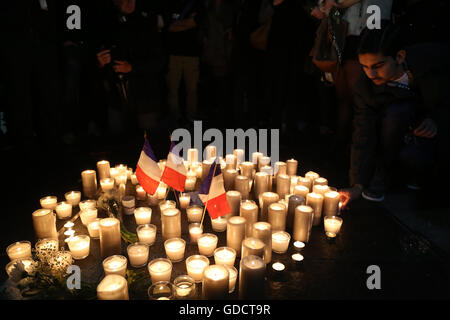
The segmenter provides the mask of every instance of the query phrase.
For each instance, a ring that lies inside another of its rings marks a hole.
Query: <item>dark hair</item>
[[[395,58],[397,54],[400,50],[404,49],[404,43],[401,30],[399,26],[393,24],[386,20],[382,21],[380,29],[366,29],[362,32],[361,36],[360,43],[358,50],[358,54],[362,54],[371,53],[375,54],[379,53],[385,56],[390,56]]]

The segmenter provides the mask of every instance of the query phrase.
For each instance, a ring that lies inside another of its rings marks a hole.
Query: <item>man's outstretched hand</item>
[[[340,196],[340,200],[342,204],[341,206],[341,210],[349,209],[348,208],[348,204],[352,201],[357,199],[361,196],[363,188],[361,185],[352,186],[354,187],[339,190]]]

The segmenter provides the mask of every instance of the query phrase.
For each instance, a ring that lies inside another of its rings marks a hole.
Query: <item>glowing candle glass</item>
[[[100,218],[96,218],[94,221],[90,222],[87,226],[89,234],[89,236],[93,239],[98,239],[99,237],[100,228],[99,225],[101,219]]]
[[[134,210],[134,215],[137,226],[138,225],[150,224],[152,215],[152,209],[148,207],[139,207]]]
[[[96,209],[96,201],[94,200],[86,200],[79,202],[79,205],[80,211],[90,209]]]
[[[229,274],[228,270],[225,266],[219,265],[211,265],[206,267],[203,274],[202,287],[202,295],[203,299],[212,300],[221,300],[225,299],[228,295],[229,289]]]
[[[56,212],[57,217],[60,219],[67,219],[71,217],[72,213],[72,205],[66,202],[59,202],[56,206],[55,210]]]
[[[329,238],[335,238],[338,234],[341,228],[343,221],[343,219],[337,216],[325,216],[324,219],[324,227],[326,235]]]
[[[291,237],[289,233],[282,231],[279,231],[272,233],[272,248],[273,252],[280,254],[281,254],[285,253],[288,249],[290,240]]]
[[[173,238],[169,239],[164,242],[164,246],[167,257],[169,259],[173,262],[177,262],[182,261],[184,257],[186,244],[185,240],[184,240],[180,238]]]
[[[68,246],[73,258],[76,260],[80,260],[85,258],[89,256],[90,246],[90,237],[87,235],[80,235],[72,237],[68,240]]]
[[[195,297],[196,293],[196,287],[195,280],[191,277],[187,275],[182,275],[175,278],[175,279],[173,283],[174,291],[174,295],[176,299],[192,299]]]
[[[106,192],[113,189],[114,187],[114,179],[112,178],[104,178],[100,180],[100,185],[103,192]]]
[[[205,233],[200,236],[197,240],[200,255],[203,255],[207,257],[213,256],[215,248],[216,249],[217,248],[218,238],[215,234],[207,233]]]
[[[210,262],[208,258],[202,255],[192,255],[186,259],[186,269],[189,276],[193,278],[196,282],[201,282],[203,277],[203,272],[206,267],[209,266]]]
[[[105,275],[105,278],[101,281],[97,287],[97,298],[100,300],[129,300],[128,287],[128,283],[126,279],[122,276],[115,274]]]
[[[56,208],[57,204],[57,197],[55,196],[47,196],[40,199],[41,208],[48,209],[54,210]]]
[[[102,264],[104,269],[105,275],[114,274],[120,275],[124,277],[126,276],[127,264],[127,258],[121,255],[113,255],[103,260]]]
[[[146,200],[147,194],[143,187],[139,185],[137,185],[136,188],[136,198],[139,200]]]
[[[197,243],[198,238],[202,235],[203,231],[203,229],[200,223],[192,223],[190,224],[189,225],[189,229],[190,239],[191,243]]]
[[[96,220],[98,215],[98,210],[96,209],[87,209],[85,210],[81,210],[79,214],[82,222],[84,226],[86,226],[90,223]]]
[[[139,242],[147,244],[149,246],[153,245],[155,241],[156,237],[157,228],[155,225],[151,224],[142,224],[144,225],[139,225],[136,230],[139,241]]]
[[[145,266],[147,264],[149,256],[149,247],[146,243],[137,242],[129,245],[128,244],[127,250],[128,258],[130,262],[130,265],[137,268]]]
[[[79,191],[70,191],[66,193],[65,192],[65,196],[66,202],[70,203],[73,207],[74,206],[78,205],[81,199],[81,192]]]
[[[225,217],[219,217],[215,219],[211,219],[211,221],[212,227],[215,232],[222,232],[226,231],[227,227],[227,218]]]
[[[155,283],[154,283],[150,286],[148,290],[148,294],[149,300],[172,300],[174,297],[174,286],[168,281],[159,281]]]
[[[222,247],[215,249],[214,254],[215,264],[220,265],[225,265],[234,266],[235,261],[236,257],[236,252],[233,248],[227,247]]]
[[[10,260],[21,259],[31,258],[32,257],[31,248],[31,243],[28,241],[20,241],[12,244],[8,246],[6,250],[7,254],[10,259]]]
[[[172,271],[172,263],[169,259],[163,258],[159,258],[153,260],[149,262],[148,267],[148,268],[152,283],[155,283],[159,281],[168,281],[170,282]]]
[[[188,220],[188,222],[201,222],[201,220],[203,212],[203,207],[202,207],[198,205],[192,205],[188,207],[187,207],[186,211]]]

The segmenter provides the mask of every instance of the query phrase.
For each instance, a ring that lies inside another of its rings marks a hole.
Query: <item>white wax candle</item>
[[[233,153],[236,159],[236,164],[238,165],[244,162],[245,160],[245,151],[242,149],[235,149]]]
[[[189,206],[190,202],[190,195],[188,194],[181,194],[179,198],[180,208],[185,209]]]
[[[262,240],[252,237],[248,237],[242,241],[242,248],[241,259],[249,255],[255,255],[264,258],[265,248],[265,244]]]
[[[225,247],[220,247],[215,250],[214,253],[215,264],[220,265],[225,265],[234,266],[235,261],[236,257],[236,252],[233,248]]]
[[[175,201],[170,200],[166,200],[159,203],[160,212],[162,213],[165,209],[172,208],[176,208],[176,204]]]
[[[314,193],[322,195],[322,196],[329,191],[330,191],[328,185],[314,184],[313,189],[313,191]],[[316,179],[316,181],[318,180],[320,179]]]
[[[100,250],[102,258],[105,258],[109,256],[114,255],[121,254],[122,249],[121,248],[121,244],[120,221],[115,218],[105,218],[100,220],[99,224],[100,228]]]
[[[240,260],[239,285],[239,299],[243,300],[254,299],[262,299],[264,296],[264,282],[265,275],[266,265],[263,259],[261,257],[250,255]]]
[[[229,273],[226,267],[219,265],[211,265],[206,267],[204,271],[202,283],[202,293],[203,299],[210,300],[214,300],[218,299],[223,300],[228,296],[229,288]]]
[[[310,189],[312,189],[313,184],[314,186],[314,181],[321,176],[317,173],[312,171],[310,171],[305,174],[305,178],[307,178],[311,181],[312,185],[311,184]]]
[[[210,145],[205,148],[205,159],[209,161],[216,157],[216,146],[212,145]]]
[[[117,169],[115,168],[111,168],[110,171],[110,178],[115,179],[115,178],[119,173]]]
[[[164,239],[176,238],[181,237],[181,213],[179,209],[173,208],[169,208],[162,211],[161,216],[161,221],[162,235]]]
[[[259,156],[258,163],[258,168],[261,168],[265,166],[270,166],[271,158],[267,156],[261,156],[260,158]]]
[[[237,160],[234,154],[228,154],[227,153],[225,162],[226,164],[226,169],[236,169],[236,166]]]
[[[242,162],[240,165],[240,169],[241,175],[248,177],[250,180],[253,179],[254,165],[252,162]]]
[[[33,224],[36,235],[38,239],[51,238],[57,238],[58,236],[56,228],[56,216],[51,209],[38,209],[32,213]]]
[[[338,215],[339,211],[340,195],[340,193],[336,191],[329,191],[324,194],[323,213],[326,216],[331,216]]]
[[[31,250],[31,243],[28,241],[21,241],[12,244],[8,246],[6,250],[7,254],[11,261],[17,259],[22,259],[31,258],[32,255]]]
[[[197,178],[196,176],[189,176],[189,174],[186,178],[185,185],[185,190],[188,191],[194,191],[195,189],[196,182]]]
[[[195,255],[188,257],[186,260],[186,267],[188,275],[193,278],[196,282],[200,282],[202,281],[204,269],[208,266],[209,266],[210,262],[208,258],[202,255]]]
[[[307,177],[298,177],[297,182],[297,186],[300,185],[304,186],[309,189],[308,190],[312,191],[312,187],[313,183],[311,179]]]
[[[294,176],[297,174],[298,165],[298,161],[294,159],[290,159],[286,161],[287,166],[287,170],[286,171],[287,175]]]
[[[157,196],[159,200],[161,200],[165,198],[167,191],[167,187],[161,184],[162,185],[159,185],[156,191]]]
[[[55,210],[58,218],[61,219],[66,219],[71,217],[72,213],[72,205],[66,202],[60,202],[56,205],[56,209]]]
[[[187,156],[187,160],[190,166],[191,165],[199,161],[198,156],[198,149],[194,148],[189,148],[188,151]]]
[[[259,221],[268,221],[268,208],[271,204],[279,201],[280,197],[277,193],[269,192],[266,192],[262,193],[259,199],[260,203],[261,212],[260,216]]]
[[[126,184],[127,180],[127,175],[125,174],[120,174],[118,175],[114,178],[115,182],[116,185],[119,186],[122,184]]]
[[[140,242],[144,243],[150,246],[154,244],[156,238],[156,234],[157,228],[155,225],[151,224],[142,224],[144,225],[139,225],[137,228],[137,233],[139,241]]]
[[[89,254],[90,244],[90,237],[86,235],[78,235],[80,236],[75,236],[69,239],[68,243],[69,249],[74,259],[79,260],[86,258]]]
[[[255,199],[259,199],[260,195],[265,192],[269,192],[269,175],[265,172],[257,172],[255,173],[254,182],[254,193]]]
[[[227,191],[226,194],[227,201],[231,210],[231,211],[230,215],[233,216],[239,215],[240,207],[240,203],[242,198],[240,192],[235,190],[229,190],[231,191]]]
[[[236,176],[234,183],[235,190],[239,191],[241,195],[242,199],[248,199],[249,197],[250,186],[249,181],[250,181],[248,177],[241,175],[237,175],[239,176]]]
[[[80,211],[81,211],[89,209],[96,209],[96,201],[94,200],[85,200],[80,202],[79,201],[79,205]]]
[[[294,195],[297,195],[305,198],[306,200],[306,196],[309,192],[309,188],[303,185],[296,185],[293,191]]]
[[[99,180],[101,180],[105,178],[109,178],[110,176],[110,165],[109,161],[105,160],[102,160],[97,162],[97,168]]]
[[[246,237],[251,236],[253,223],[254,225],[258,220],[258,207],[254,201],[252,200],[245,200],[241,202],[240,209],[240,216],[244,217],[246,220],[246,229],[245,233]]]
[[[313,208],[314,212],[314,216],[313,225],[316,226],[320,224],[322,214],[323,200],[323,196],[319,194],[313,192],[308,194],[307,193],[306,204],[307,205]]]
[[[183,260],[185,251],[186,244],[185,240],[184,240],[180,238],[171,238],[173,239],[169,239],[164,242],[164,246],[167,257],[173,262],[178,262],[182,260]]]
[[[65,196],[66,202],[70,203],[73,207],[74,206],[78,205],[81,199],[81,192],[79,191],[70,191],[66,193],[65,192]]]
[[[216,235],[208,233],[204,234],[202,234],[197,240],[199,251],[200,254],[205,256],[208,257],[212,256],[214,254],[214,250],[217,248],[218,238]]]
[[[301,205],[295,208],[294,224],[293,229],[293,239],[297,241],[308,242],[314,217],[314,210],[311,206]]]
[[[305,246],[304,242],[300,241],[295,241],[293,245],[294,247],[297,251],[301,251]]]
[[[90,223],[96,220],[98,215],[98,210],[96,209],[88,209],[86,210],[81,210],[79,214],[80,214],[81,222],[82,220],[83,225],[87,226]]]
[[[289,233],[282,231],[277,231],[272,234],[272,250],[277,253],[281,254],[286,252],[288,250],[290,239],[291,237]]]
[[[211,219],[211,221],[212,227],[215,232],[223,232],[226,230],[227,226],[227,218],[223,217],[219,217],[215,219]]]
[[[55,196],[48,196],[40,199],[40,203],[42,208],[48,209],[52,209],[53,210],[56,208],[57,204],[57,197]]]
[[[240,255],[241,249],[241,243],[245,237],[246,219],[243,217],[237,216],[233,216],[228,219],[227,232],[227,247],[231,247],[236,251],[237,255]]]
[[[200,225],[200,223],[192,223],[190,224],[189,225],[189,231],[191,243],[197,243],[198,238],[202,235],[203,231],[203,229]]]
[[[134,215],[137,226],[138,225],[150,224],[152,215],[152,209],[148,207],[139,207],[134,210]]]
[[[127,173],[127,165],[123,164],[119,164],[115,166],[115,167],[117,171],[118,175],[126,175]]]
[[[203,208],[197,205],[191,205],[193,206],[189,206],[186,210],[187,216],[189,222],[200,222],[202,217],[203,212]]]
[[[101,281],[97,287],[97,296],[99,300],[129,300],[128,289],[128,283],[126,279],[122,276],[115,274],[105,275],[105,278]]]
[[[81,174],[82,178],[82,182],[83,192],[86,198],[93,198],[95,195],[97,191],[97,184],[96,171],[94,170],[83,170]]]
[[[259,152],[253,152],[252,155],[252,160],[253,164],[257,165],[259,162],[259,157],[262,157],[263,155],[263,153]]]
[[[99,237],[99,223],[101,219],[99,218],[96,219],[88,224],[87,226],[89,234],[90,237],[94,239],[98,239]]]
[[[327,216],[325,217],[324,218],[324,228],[327,236],[331,238],[336,236],[339,232],[341,228],[343,222],[342,218],[335,216]]]
[[[126,276],[127,264],[127,258],[121,255],[113,255],[103,260],[103,263],[102,263],[105,274],[106,275],[112,274],[116,274],[124,277]]]
[[[273,203],[269,205],[268,210],[268,221],[271,225],[273,231],[279,231],[277,230],[284,231],[286,228],[286,221],[287,207],[285,204],[277,202],[278,203]]]
[[[229,273],[229,293],[232,293],[235,289],[238,273],[237,269],[233,266],[225,265]]]
[[[136,267],[141,267],[146,265],[148,261],[149,253],[149,246],[143,243],[138,242],[128,245],[127,250],[128,257],[130,262],[131,266]]]
[[[137,185],[136,188],[136,196],[138,200],[145,200],[147,195],[147,194],[143,187],[139,185]]]
[[[148,269],[151,277],[152,284],[160,281],[170,281],[171,276],[172,272],[172,264],[170,260],[169,259],[161,258],[160,258],[152,260],[148,265]]]
[[[253,227],[252,236],[261,240],[265,243],[265,247],[264,258],[265,263],[270,263],[272,256],[272,228],[270,224],[271,223],[263,222],[258,222],[253,225]]]

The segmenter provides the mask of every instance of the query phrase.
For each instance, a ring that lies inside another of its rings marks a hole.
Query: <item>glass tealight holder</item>
[[[141,242],[147,244],[148,246],[152,246],[155,242],[156,237],[157,229],[156,225],[150,224],[142,224],[144,225],[139,225],[136,230],[137,235],[140,243]]]
[[[191,277],[187,275],[181,275],[176,278],[173,282],[174,293],[175,299],[188,299],[190,300],[196,297],[196,287],[195,280]]]
[[[174,298],[174,290],[173,286],[170,282],[166,281],[160,281],[151,285],[148,290],[148,296],[150,300],[173,300]]]
[[[332,241],[336,238],[340,231],[343,221],[343,219],[337,216],[325,216],[324,219],[324,228],[326,236],[328,240]]]
[[[42,262],[47,261],[58,252],[59,248],[59,241],[55,239],[41,239],[35,244],[36,254],[37,258]]]

